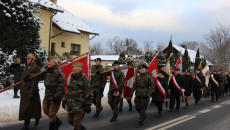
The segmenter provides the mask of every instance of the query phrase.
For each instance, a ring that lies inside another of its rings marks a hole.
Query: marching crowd
[[[96,107],[96,111],[92,118],[98,118],[103,109],[101,105],[101,100],[103,96],[104,88],[107,81],[107,76],[110,76],[110,82],[108,96],[108,102],[113,112],[110,122],[114,122],[117,120],[119,112],[121,112],[123,103],[122,95],[123,87],[125,83],[125,77],[120,68],[120,64],[118,61],[114,61],[113,66],[113,70],[105,73],[101,73],[105,70],[101,64],[101,59],[99,58],[95,59],[96,65],[92,67],[91,72],[93,74],[97,74],[88,79],[82,71],[84,64],[80,62],[77,62],[72,65],[72,71],[70,80],[67,83],[68,88],[65,93],[66,84],[66,80],[64,72],[59,67],[56,57],[50,56],[48,57],[47,70],[38,76],[31,78],[34,74],[40,73],[40,69],[35,65],[36,57],[32,54],[28,54],[27,59],[27,65],[25,66],[23,71],[22,67],[15,64],[20,64],[20,61],[16,60],[14,65],[11,66],[15,78],[15,83],[23,79],[24,83],[20,86],[14,88],[15,93],[14,98],[19,98],[17,94],[18,89],[20,88],[20,100],[19,120],[24,120],[23,130],[29,130],[30,119],[35,119],[35,126],[37,126],[41,117],[41,103],[39,93],[38,82],[44,79],[45,89],[45,96],[42,102],[42,108],[44,112],[49,118],[49,130],[57,130],[62,123],[62,122],[56,115],[60,107],[61,106],[68,111],[68,123],[74,126],[74,130],[84,130],[87,128],[81,123],[84,118],[86,112],[88,115],[91,111],[91,106],[93,103]],[[205,78],[199,69],[196,69],[194,74],[192,75],[190,70],[185,70],[182,72],[176,68],[171,68],[172,75],[170,77],[166,72],[166,68],[162,67],[154,80],[152,76],[148,72],[148,66],[144,65],[138,65],[138,74],[135,78],[130,96],[127,100],[129,104],[129,110],[132,111],[132,104],[131,100],[133,96],[136,110],[139,114],[139,120],[136,127],[141,127],[146,119],[146,109],[151,99],[151,105],[155,104],[158,109],[158,113],[157,117],[161,117],[164,103],[169,104],[169,112],[179,111],[181,98],[187,102],[185,108],[188,108],[189,104],[189,98],[192,94],[195,99],[195,105],[198,105],[202,95],[206,98],[211,95],[211,102],[218,101],[219,98],[230,91],[230,77],[228,73],[223,74],[223,71],[214,71],[208,75],[210,75],[208,86],[205,83]],[[22,76],[18,74],[22,71]]]

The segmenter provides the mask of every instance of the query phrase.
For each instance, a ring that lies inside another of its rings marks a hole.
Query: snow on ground
[[[19,109],[20,99],[14,99],[13,96],[13,88],[2,93],[0,93],[0,127],[6,125],[14,123],[19,123],[18,119],[19,113]],[[107,95],[109,88],[109,83],[107,83],[105,87],[104,93],[104,97],[102,99],[102,105],[104,109],[109,108],[107,97]],[[45,83],[41,82],[39,84],[39,90],[40,88],[39,94],[40,92],[41,103],[44,97],[44,95],[45,89],[44,84]],[[66,115],[67,113],[61,106],[57,115]],[[96,106],[92,105],[92,112],[95,112],[95,107]],[[42,118],[47,118],[47,117],[42,111]],[[124,104],[126,103],[125,101]],[[18,93],[20,93],[19,91]],[[41,104],[42,106],[42,103]]]

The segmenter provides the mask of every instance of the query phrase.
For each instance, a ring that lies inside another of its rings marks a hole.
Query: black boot
[[[159,110],[158,113],[157,118],[160,118],[161,116],[161,114],[162,110]]]
[[[40,119],[41,118],[37,118],[36,117],[34,126],[38,126]]]
[[[100,115],[98,113],[95,113],[92,118],[96,118]]]
[[[142,127],[143,123],[144,122],[139,122],[137,126],[135,127],[138,128]]]
[[[87,130],[87,126],[86,128],[82,123],[81,126],[80,130]]]
[[[186,103],[185,109],[189,108],[188,107],[188,103]]]
[[[56,122],[49,122],[49,130],[56,130]]]
[[[29,130],[30,119],[26,119],[28,120],[24,120],[24,126],[20,129],[23,130]]]
[[[58,130],[58,128],[62,125],[62,121],[57,117],[56,118],[56,122],[55,126],[56,124],[56,129]]]
[[[115,122],[117,117],[113,116],[111,120],[109,121],[111,122]]]

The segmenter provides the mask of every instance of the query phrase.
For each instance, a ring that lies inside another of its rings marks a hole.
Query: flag
[[[80,59],[70,63],[69,64],[62,67],[61,68],[64,72],[65,73],[66,83],[66,87],[65,91],[67,90],[69,82],[70,82],[72,71],[72,64],[77,63],[75,62],[80,62],[84,64],[83,68],[82,69],[83,73],[88,77],[90,76],[90,56],[88,53],[88,55]]]
[[[202,69],[201,73],[202,71],[202,73],[205,77],[205,84],[207,88],[208,86],[210,74],[208,73],[210,73],[209,69],[209,65],[207,63],[206,66]]]
[[[200,61],[200,63],[198,67],[198,69],[201,69],[202,67],[202,61]]]
[[[169,76],[169,79],[171,79],[172,73],[171,73],[170,60],[168,60],[166,64],[166,72]]]
[[[134,67],[132,68],[121,70],[124,74],[125,76],[125,86],[124,84],[123,88],[124,89],[123,96],[121,97],[128,98],[131,96],[131,92],[133,85],[135,70],[134,71],[135,67]]]
[[[182,57],[180,56],[175,65],[175,68],[180,69],[180,72],[182,72]]]
[[[154,81],[157,76],[158,72],[158,68],[157,64],[158,60],[158,55],[156,55],[149,65],[149,73],[152,77]]]

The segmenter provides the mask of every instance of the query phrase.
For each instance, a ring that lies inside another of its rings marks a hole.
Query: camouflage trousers
[[[111,93],[108,93],[108,103],[113,111],[113,117],[117,118],[119,112],[119,108],[118,107],[121,97],[119,96],[115,96]]]
[[[60,99],[59,103],[56,104],[55,102],[54,104],[52,100],[43,100],[43,110],[45,114],[49,117],[49,121],[52,122],[56,122],[56,118],[57,116],[56,115],[60,107],[61,101]]]
[[[93,103],[96,107],[96,113],[98,113],[99,114],[102,109],[103,109],[101,105],[101,100],[103,96],[103,92],[93,91]]]
[[[139,122],[142,122],[143,123],[146,117],[146,109],[149,102],[150,98],[149,96],[143,97],[141,97],[137,96],[136,98],[135,96],[134,104],[135,102],[135,107],[137,111],[140,115]]]
[[[76,112],[72,113],[68,113],[68,120],[69,124],[73,125],[76,130],[80,130],[81,128],[81,123],[84,118],[85,115],[86,114],[79,111]]]

